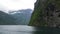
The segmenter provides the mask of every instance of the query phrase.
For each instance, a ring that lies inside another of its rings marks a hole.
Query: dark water
[[[51,28],[39,27],[35,27],[23,25],[0,25],[0,34],[60,34],[60,29],[58,28]]]

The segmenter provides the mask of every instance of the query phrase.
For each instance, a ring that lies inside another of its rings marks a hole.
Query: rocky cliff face
[[[60,0],[37,0],[37,3],[36,1],[34,11],[31,18],[30,23],[29,25],[36,26],[44,26],[55,27],[60,25]]]

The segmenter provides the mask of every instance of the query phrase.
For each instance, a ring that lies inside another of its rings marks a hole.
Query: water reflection
[[[33,29],[36,27],[34,27],[23,25],[0,25],[0,34],[32,34],[35,33],[33,32],[37,30]]]
[[[56,28],[52,28],[40,27],[35,27],[23,25],[0,25],[0,34],[59,34],[60,33],[60,29]]]
[[[60,28],[55,28],[43,27],[39,27],[35,28],[36,30],[37,31],[33,33],[35,34],[60,34]]]

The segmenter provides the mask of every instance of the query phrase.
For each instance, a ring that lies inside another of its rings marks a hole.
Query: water
[[[60,29],[58,28],[49,28],[39,27],[35,27],[24,25],[0,25],[0,34],[59,34],[60,33]]]
[[[34,27],[23,25],[0,25],[0,34],[31,34],[35,31],[37,30],[34,30]]]

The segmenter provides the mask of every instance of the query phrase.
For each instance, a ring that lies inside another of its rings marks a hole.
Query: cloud
[[[14,10],[25,9],[29,8],[33,9],[34,7],[34,2],[37,0],[0,0],[0,6],[1,4],[0,9],[1,10]]]

